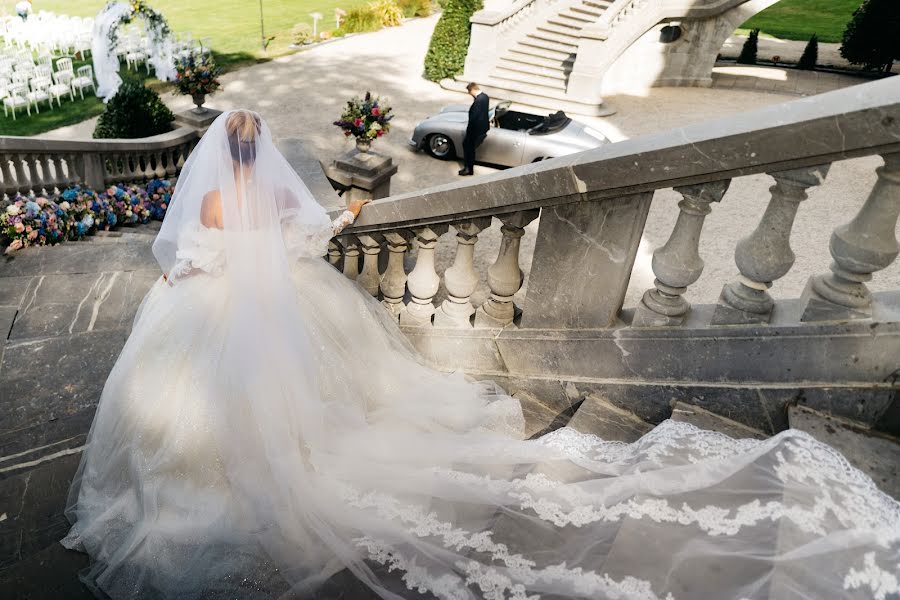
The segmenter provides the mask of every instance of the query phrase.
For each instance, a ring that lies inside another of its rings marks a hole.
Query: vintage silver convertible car
[[[542,116],[510,110],[511,101],[498,103],[490,112],[491,128],[484,142],[478,148],[476,154],[478,162],[511,167],[591,149],[610,142],[602,133],[588,126],[573,120],[560,111],[548,116]],[[429,117],[417,124],[409,143],[418,150],[423,149],[435,158],[450,159],[462,155],[462,144],[468,119],[468,105],[456,104],[444,107],[439,114]]]

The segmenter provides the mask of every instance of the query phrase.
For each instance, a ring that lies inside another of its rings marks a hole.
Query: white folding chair
[[[76,77],[71,82],[73,90],[78,90],[82,99],[84,98],[84,89],[89,88],[96,92],[96,88],[93,76],[93,71],[91,65],[86,65],[78,68]]]
[[[59,107],[61,104],[61,99],[62,95],[67,94],[70,96],[70,100],[74,101],[74,95],[71,84],[73,77],[72,71],[59,71],[53,74],[53,79],[54,83],[48,88],[51,98],[56,98]]]
[[[36,77],[30,80],[31,91],[26,94],[26,98],[35,108],[39,115],[39,102],[46,101],[52,111],[52,100],[49,89],[52,82],[49,78],[41,77]]]
[[[27,112],[30,117],[30,103],[24,98],[25,87],[22,85],[12,85],[8,90],[8,96],[3,99],[4,115],[8,117],[10,109],[12,112],[13,119],[16,120],[16,109],[24,107],[27,111]]]

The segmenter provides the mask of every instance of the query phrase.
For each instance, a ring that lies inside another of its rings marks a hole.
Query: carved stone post
[[[470,316],[476,312],[469,299],[475,290],[480,278],[474,266],[474,251],[478,234],[491,225],[491,217],[485,217],[454,224],[452,225],[457,231],[457,249],[453,265],[444,272],[444,283],[448,293],[448,297],[435,314],[435,325],[445,327],[470,327]]]
[[[678,204],[681,211],[668,241],[653,253],[652,268],[656,278],[654,282],[655,288],[647,290],[635,312],[633,325],[639,327],[666,326],[681,325],[691,305],[682,297],[687,288],[699,278],[705,265],[699,254],[699,240],[705,218],[711,211],[711,203],[720,201],[729,187],[730,179],[673,188],[684,197]]]
[[[448,230],[448,225],[434,225],[413,229],[417,251],[415,267],[408,277],[407,284],[411,297],[411,302],[400,315],[400,321],[401,325],[422,326],[430,325],[432,316],[436,310],[432,301],[439,288],[440,278],[435,270],[434,261],[434,250],[441,235]]]
[[[333,240],[329,241],[327,253],[329,262],[333,267],[339,268],[339,264],[342,255],[340,246]]]
[[[512,322],[515,314],[513,297],[522,285],[523,274],[519,265],[520,240],[524,233],[524,227],[539,215],[539,208],[500,216],[502,237],[497,259],[488,269],[488,282],[491,292],[490,296],[476,312],[475,323],[476,327],[503,327]]]
[[[841,320],[871,317],[871,295],[864,282],[871,280],[873,272],[884,269],[892,263],[900,251],[900,247],[895,237],[895,230],[900,210],[900,153],[883,155],[886,164],[876,170],[878,178],[868,198],[856,216],[848,223],[835,229],[830,239],[830,251],[834,261],[831,266],[832,273],[811,277],[801,299],[803,321]]]
[[[404,256],[409,247],[408,233],[399,231],[383,233],[387,243],[388,257],[387,266],[381,279],[380,288],[383,297],[382,304],[397,318],[405,309],[403,302],[406,286],[407,276],[404,269]]]
[[[738,280],[724,286],[712,319],[712,324],[768,323],[775,303],[767,291],[775,280],[779,279],[789,272],[795,261],[795,256],[790,246],[791,229],[800,203],[807,198],[806,189],[822,184],[831,165],[821,165],[812,167],[773,173],[776,184],[770,188],[771,198],[766,210],[756,229],[749,235],[738,242],[735,253],[735,261],[740,273]]]
[[[373,296],[377,296],[379,291],[380,277],[378,270],[378,259],[381,249],[380,240],[371,235],[363,234],[358,234],[357,237],[364,256],[362,270],[357,278],[357,282]]]
[[[346,235],[338,238],[339,241],[343,248],[343,274],[348,278],[352,280],[356,280],[359,273],[359,245],[358,240],[355,235]]]

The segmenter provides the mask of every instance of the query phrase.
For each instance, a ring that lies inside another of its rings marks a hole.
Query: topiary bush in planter
[[[434,30],[425,59],[425,75],[429,80],[436,81],[459,74],[463,70],[470,39],[471,26],[470,19],[474,13],[482,8],[482,0],[449,0]]]
[[[105,111],[101,114],[93,134],[93,138],[136,138],[147,137],[171,131],[174,115],[162,101],[156,92],[146,87],[139,81],[125,80],[114,97],[107,103]]]

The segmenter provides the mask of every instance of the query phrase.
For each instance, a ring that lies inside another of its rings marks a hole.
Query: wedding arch
[[[95,18],[93,31],[92,48],[94,71],[98,84],[96,93],[106,101],[115,95],[123,80],[118,74],[120,65],[116,53],[118,38],[118,28],[138,18],[144,22],[150,40],[148,61],[155,71],[156,77],[161,80],[174,80],[175,72],[172,41],[170,35],[171,31],[164,17],[141,0],[135,0],[130,2],[109,2]]]

